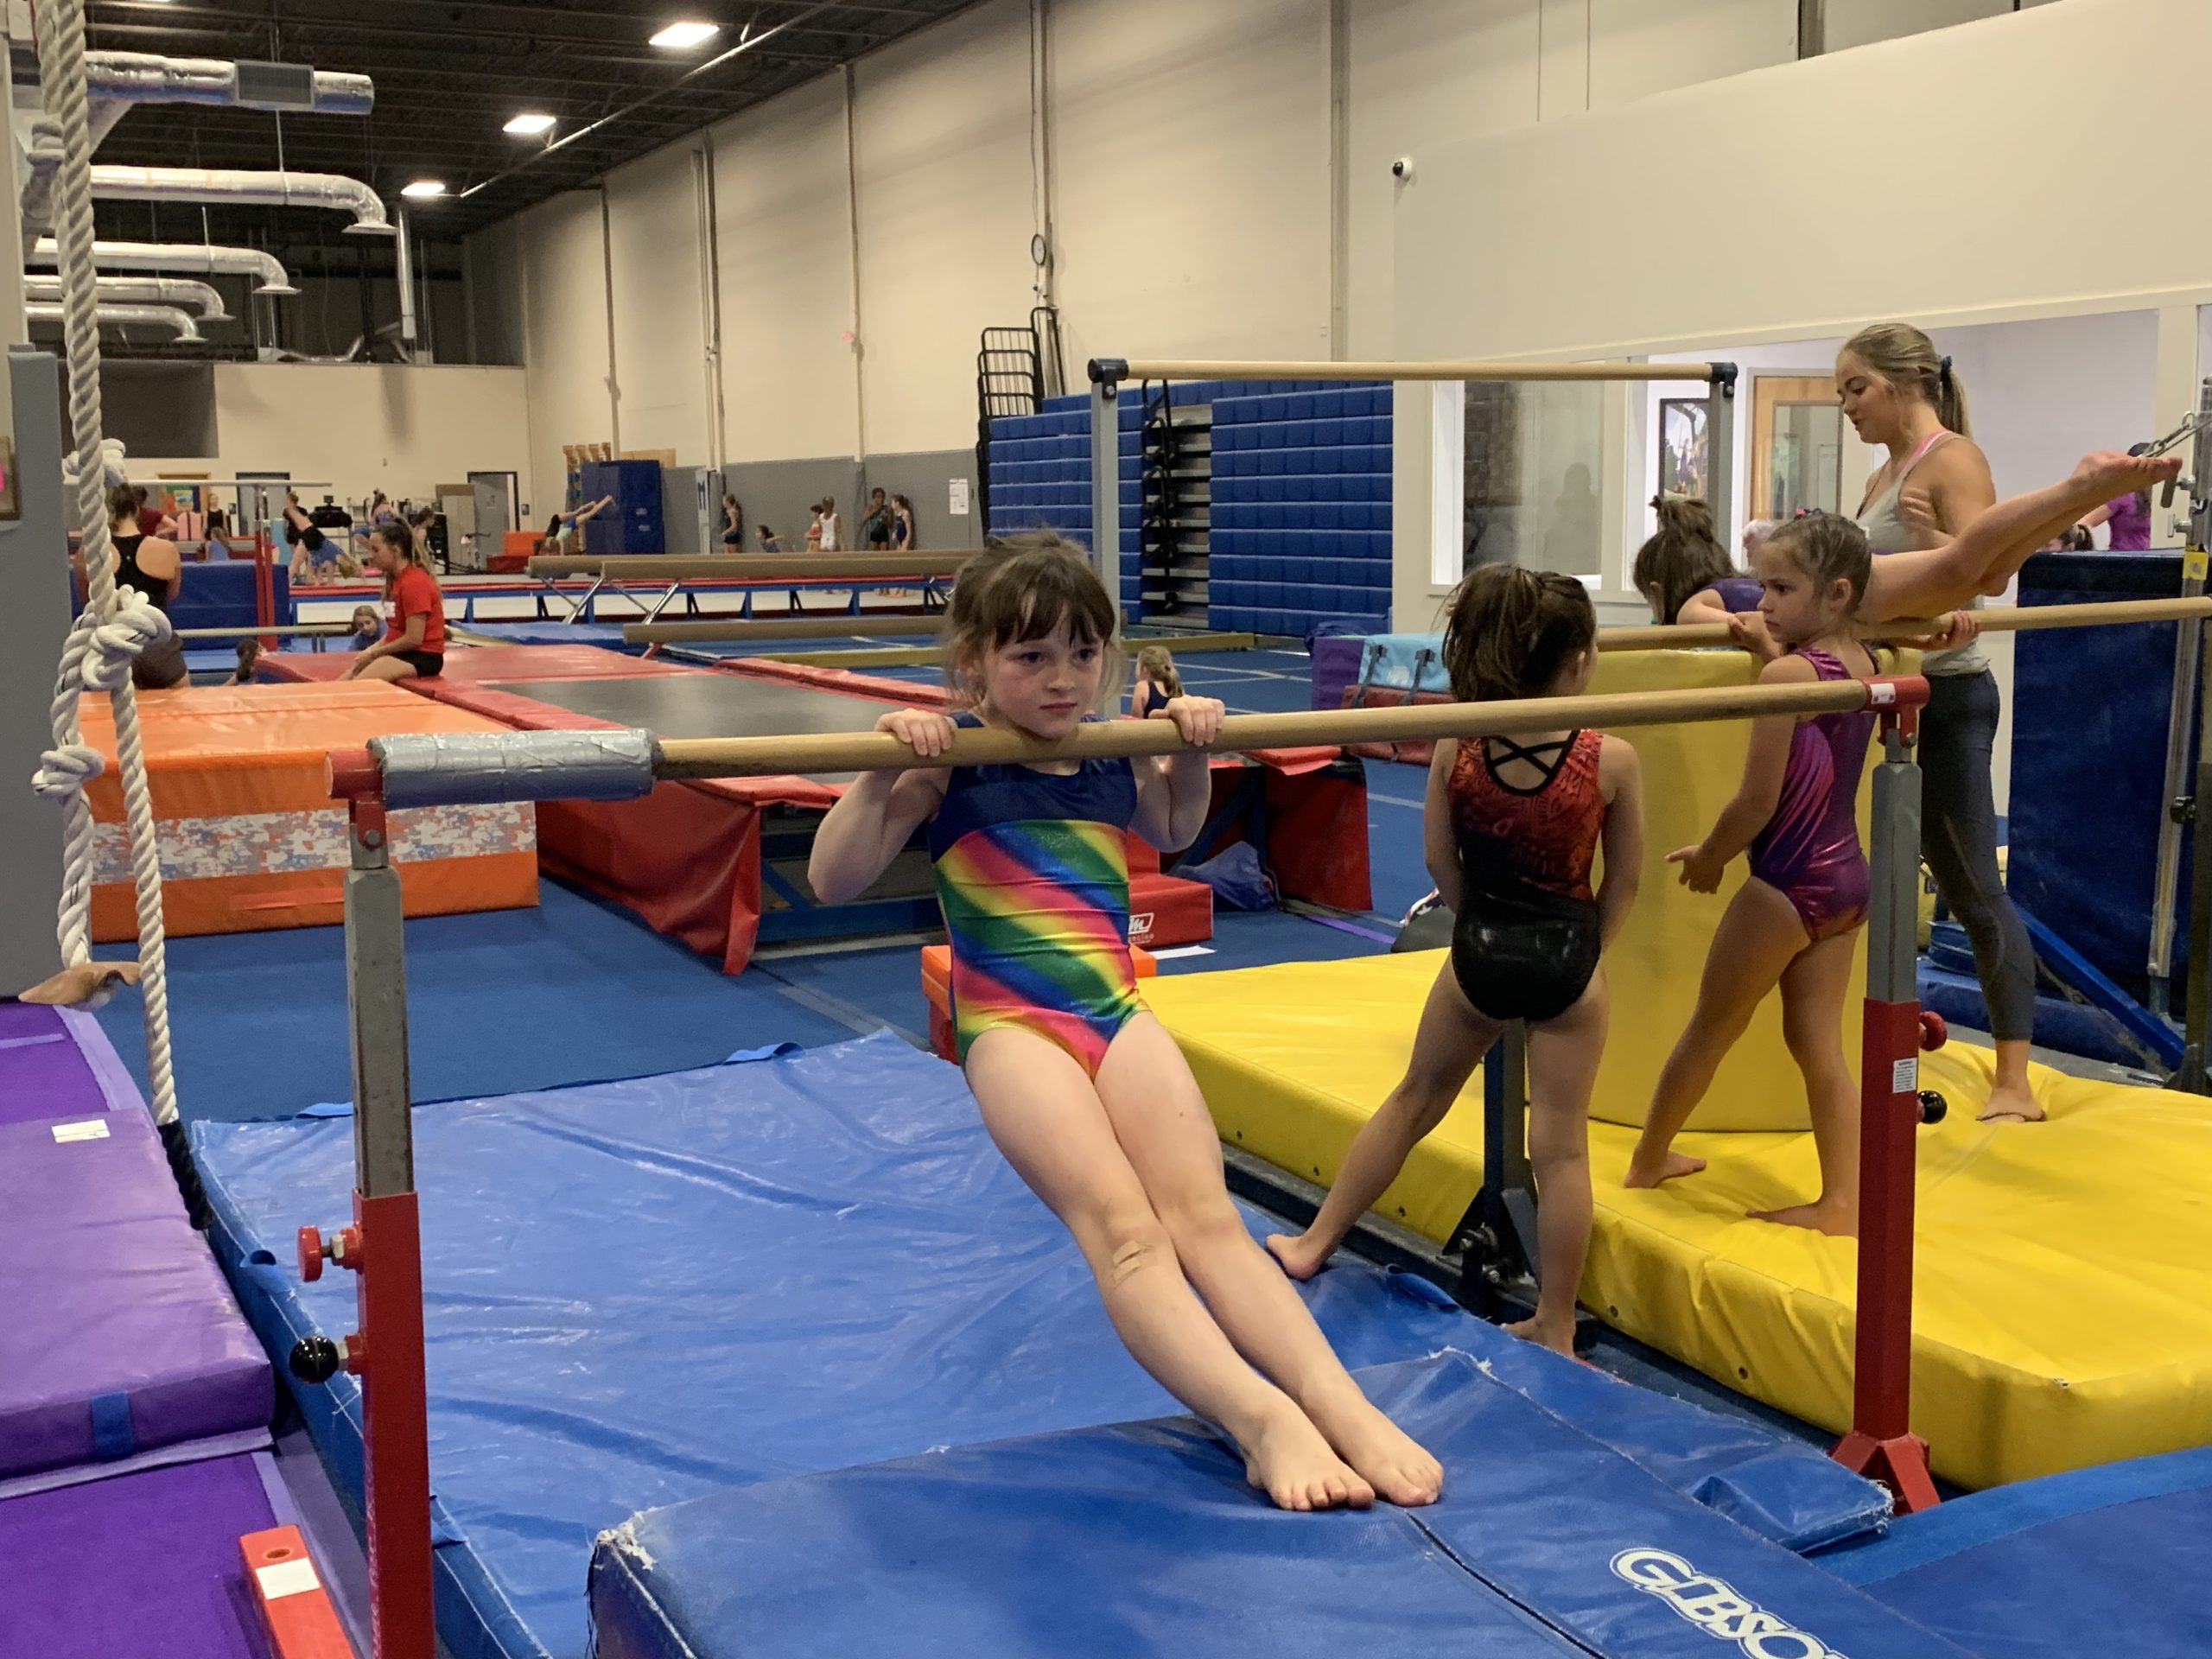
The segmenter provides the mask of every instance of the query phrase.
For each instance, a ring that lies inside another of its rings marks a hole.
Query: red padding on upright
[[[247,1576],[275,1659],[353,1659],[353,1652],[327,1591],[315,1568],[301,1531],[292,1525],[247,1534],[239,1541]]]

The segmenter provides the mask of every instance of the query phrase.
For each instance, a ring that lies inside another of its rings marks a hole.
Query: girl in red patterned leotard
[[[1321,1210],[1305,1235],[1268,1242],[1294,1277],[1309,1277],[1395,1178],[1415,1143],[1437,1126],[1509,1020],[1529,1024],[1529,1152],[1540,1192],[1541,1299],[1535,1316],[1511,1331],[1571,1354],[1575,1299],[1592,1224],[1586,1116],[1607,1030],[1608,1000],[1599,958],[1632,906],[1643,855],[1640,790],[1636,752],[1620,739],[1579,730],[1438,745],[1424,812],[1428,867],[1455,918],[1452,947],[1427,999],[1406,1075],[1359,1132]],[[1443,649],[1456,696],[1471,702],[1576,695],[1586,690],[1595,664],[1596,619],[1586,590],[1571,576],[1488,566],[1471,573],[1453,597]],[[1593,892],[1590,874],[1602,843],[1605,876]]]

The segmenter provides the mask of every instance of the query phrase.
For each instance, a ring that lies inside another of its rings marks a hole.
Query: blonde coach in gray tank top
[[[1931,695],[1922,718],[1923,855],[1947,906],[1969,935],[1997,1052],[1996,1077],[1984,1119],[2027,1123],[2043,1116],[2026,1073],[2035,1007],[2035,963],[2026,930],[2005,891],[1998,862],[1991,763],[2001,710],[1999,690],[1981,645],[1971,641],[1923,658]],[[1876,324],[1853,336],[1837,357],[1836,380],[1843,410],[1863,441],[1887,447],[1891,458],[1872,480],[1857,519],[1876,556],[1941,545],[1993,506],[1995,494],[1986,460],[1969,437],[1965,395],[1950,360],[1916,327]]]

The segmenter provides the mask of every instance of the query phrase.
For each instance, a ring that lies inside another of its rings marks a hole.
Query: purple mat
[[[132,1457],[158,1447],[267,1427],[273,1411],[273,1381],[265,1356],[236,1306],[205,1240],[190,1228],[155,1127],[142,1111],[113,1111],[60,1122],[0,1125],[0,1478]]]
[[[37,1122],[141,1106],[137,1090],[96,1020],[87,1014],[10,1001],[0,1001],[0,1124]]]
[[[1317,636],[1312,643],[1311,664],[1313,709],[1336,709],[1342,706],[1344,690],[1358,682],[1365,645],[1363,636]]]
[[[73,1485],[58,1491],[0,1501],[0,1562],[6,1563],[7,1592],[0,1597],[0,1659],[54,1659],[66,1655],[160,1655],[164,1659],[269,1659],[238,1546],[240,1536],[280,1523],[263,1474],[266,1459],[248,1454]]]

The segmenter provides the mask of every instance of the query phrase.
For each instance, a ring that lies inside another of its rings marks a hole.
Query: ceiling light
[[[403,196],[417,200],[438,197],[446,194],[448,188],[444,181],[434,179],[420,179],[405,185],[401,191]]]
[[[681,21],[669,24],[650,37],[650,44],[655,47],[675,50],[688,49],[700,45],[720,33],[720,25],[696,21]]]
[[[515,116],[505,124],[503,130],[506,134],[528,137],[542,135],[556,125],[556,118],[550,114],[539,112],[525,112]]]

